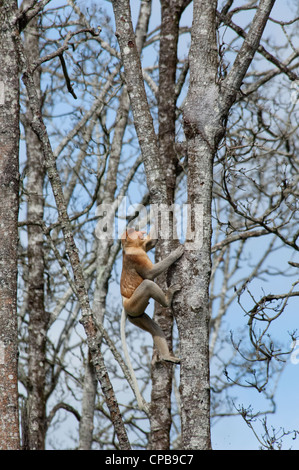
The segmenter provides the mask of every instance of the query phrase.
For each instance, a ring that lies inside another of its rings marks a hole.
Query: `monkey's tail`
[[[149,409],[147,402],[143,398],[140,392],[134,370],[131,363],[130,358],[127,347],[125,332],[126,313],[123,307],[121,317],[121,340],[125,358],[125,361],[129,370],[132,382],[132,387],[137,400],[138,405],[140,410],[145,411],[148,415]]]

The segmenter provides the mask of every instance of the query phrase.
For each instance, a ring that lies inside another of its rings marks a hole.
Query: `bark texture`
[[[91,450],[92,446],[93,439],[94,419],[94,413],[97,385],[96,375],[90,354],[89,353],[86,362],[84,379],[84,383],[82,401],[82,407],[80,423],[79,428],[79,443],[78,450]]]
[[[27,443],[29,450],[44,450],[46,429],[46,408],[45,385],[46,363],[46,340],[48,328],[49,316],[45,310],[44,301],[44,269],[43,236],[42,226],[44,206],[43,200],[44,168],[42,161],[42,150],[40,142],[37,136],[31,128],[32,114],[28,103],[24,123],[26,143],[28,183],[27,187],[28,197],[27,214],[28,226],[28,305],[29,319],[28,334],[29,344],[27,417],[28,421],[27,426],[28,432]],[[25,30],[25,46],[30,64],[39,60],[39,40],[37,19],[33,18]],[[40,73],[39,69],[34,72],[34,79],[38,97],[40,102]]]
[[[181,295],[184,300],[180,304],[180,309],[176,312],[179,332],[182,361],[180,386],[181,402],[182,448],[187,449],[207,449],[211,448],[210,431],[209,339],[209,285],[211,269],[211,208],[213,173],[213,161],[215,149],[215,136],[220,135],[222,128],[217,120],[218,116],[217,100],[218,96],[218,88],[216,84],[217,72],[217,52],[215,19],[216,21],[216,1],[206,1],[194,1],[191,50],[189,54],[190,84],[184,110],[184,127],[187,141],[188,163],[188,203],[193,216],[192,229],[198,233],[202,229],[202,236],[198,246],[191,244],[187,252],[182,274],[182,283],[185,287]],[[194,225],[196,213],[202,209],[202,219],[199,226]]]
[[[127,0],[113,2],[116,25],[116,34],[120,47],[122,61],[124,68],[127,87],[134,119],[134,123],[142,154],[146,172],[147,184],[150,194],[150,202],[158,205],[167,201],[167,195],[166,176],[163,172],[163,166],[160,158],[160,154],[145,91],[140,61],[131,19],[130,5]],[[150,449],[169,449],[169,432],[171,423],[170,410],[170,399],[172,367],[168,365],[159,363],[154,366],[152,376],[153,382],[151,408],[151,426]],[[171,325],[172,321],[168,316],[167,320],[171,322],[166,333],[171,342]]]
[[[178,161],[175,150],[176,99],[176,91],[177,49],[179,29],[179,23],[182,12],[189,2],[185,1],[174,2],[170,0],[161,3],[161,27],[160,36],[159,69],[158,112],[159,128],[158,137],[160,160],[165,182],[165,187],[162,194],[166,194],[167,200],[159,199],[159,204],[167,204],[170,208],[174,202]],[[170,432],[172,420],[171,411],[171,401],[173,366],[153,361],[151,376],[152,382],[151,405],[151,436],[150,443],[151,449],[166,450],[170,448]],[[171,308],[163,308],[156,302],[154,319],[161,327],[166,337],[170,350],[172,349],[173,316]],[[155,254],[157,262],[165,257],[176,247],[176,243],[173,239],[172,213],[170,211],[170,238],[159,242]],[[171,276],[172,268],[169,272],[159,277],[156,281],[165,292],[172,281]]]
[[[18,352],[17,335],[16,296],[17,290],[18,205],[19,175],[18,157],[19,147],[19,80],[18,53],[12,35],[14,28],[13,17],[17,10],[17,0],[0,0],[0,7],[0,112],[0,248],[0,450],[14,450],[19,449],[18,394],[17,379]]]

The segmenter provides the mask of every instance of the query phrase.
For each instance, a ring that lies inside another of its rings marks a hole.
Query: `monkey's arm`
[[[153,247],[154,248],[157,243],[157,239],[152,239],[148,237],[146,240],[145,249],[146,252],[150,251]]]
[[[147,279],[152,280],[166,270],[178,259],[183,255],[184,251],[184,245],[180,245],[176,250],[171,253],[164,259],[152,266],[139,264],[135,268],[137,272],[143,279]]]
[[[145,239],[145,250],[146,252],[154,248],[157,243],[158,239],[156,236],[155,226],[152,226],[150,232]]]

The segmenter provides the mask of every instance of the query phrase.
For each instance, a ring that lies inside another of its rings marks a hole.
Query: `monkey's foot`
[[[161,358],[163,361],[172,363],[176,364],[180,364],[181,361],[180,358],[178,358],[174,356],[168,356],[166,357],[161,357]]]
[[[175,284],[171,286],[168,290],[169,293],[174,294],[176,292],[180,291],[181,289],[181,285],[179,284]]]

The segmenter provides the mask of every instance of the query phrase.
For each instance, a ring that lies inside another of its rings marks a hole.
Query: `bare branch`
[[[260,40],[275,1],[276,0],[260,0],[260,2],[255,15],[253,19],[249,30],[238,53],[233,65],[228,75],[222,84],[223,88],[223,94],[220,99],[224,112],[230,109],[231,105],[235,101],[236,95],[240,88],[246,73],[252,61],[254,55],[258,48]]]
[[[81,417],[79,413],[75,408],[68,404],[63,402],[61,402],[57,404],[51,409],[47,418],[47,428],[50,425],[56,414],[60,409],[64,409],[64,410],[69,412],[73,414],[77,420],[78,421],[82,420],[81,419]]]
[[[267,60],[275,65],[281,72],[286,74],[289,78],[289,79],[293,81],[298,79],[298,75],[291,70],[286,66],[284,62],[279,61],[274,55],[270,53],[260,44],[257,48],[257,52],[264,56]],[[231,28],[241,37],[245,39],[247,36],[245,31],[241,27],[237,25],[231,20],[230,15],[226,16],[224,14],[217,12],[218,18]],[[299,54],[299,52],[297,52],[297,57]],[[292,60],[295,58],[293,56]]]
[[[157,145],[153,122],[148,103],[144,85],[139,54],[136,45],[131,16],[130,5],[128,0],[112,0],[116,24],[116,34],[119,43],[123,65],[125,72],[125,78],[129,95],[134,118],[134,122],[145,165],[149,189],[152,196],[152,202],[155,202],[154,198],[161,194],[161,188],[166,186],[161,184],[161,178],[163,178],[159,157],[159,151]]]
[[[19,27],[21,32],[33,18],[40,13],[51,0],[32,0],[24,7],[23,5],[27,2],[23,2],[17,15],[15,21],[19,23]]]
[[[265,235],[269,233],[267,230],[263,229],[259,230],[250,230],[242,232],[238,232],[228,236],[223,240],[214,245],[211,249],[212,253],[217,252],[215,251],[220,250],[225,246],[235,241],[240,240],[244,240],[249,238],[260,237],[261,235]]]

